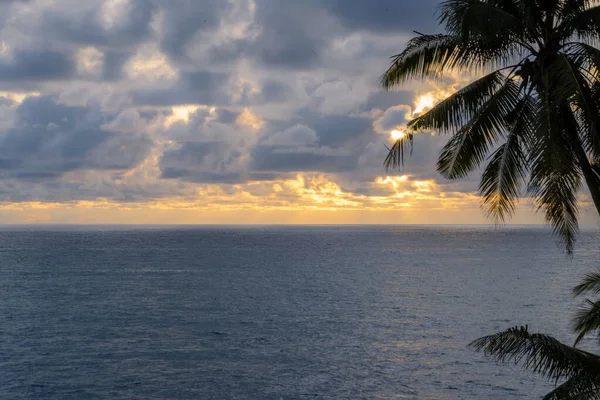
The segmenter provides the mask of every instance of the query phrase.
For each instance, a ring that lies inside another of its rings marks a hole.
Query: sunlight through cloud
[[[405,137],[406,136],[405,133],[399,130],[392,130],[391,133],[391,138],[396,141]]]

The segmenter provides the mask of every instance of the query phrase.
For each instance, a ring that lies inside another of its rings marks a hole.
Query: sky
[[[383,166],[387,146],[393,144],[393,131],[469,81],[469,76],[451,75],[438,82],[412,82],[389,93],[378,88],[378,81],[393,55],[401,51],[414,32],[440,32],[435,15],[437,0],[404,1],[391,0],[0,0],[0,223],[160,224],[363,223],[454,224],[489,223],[477,197],[477,174],[460,181],[447,181],[434,170],[437,153],[448,138],[427,132],[417,135],[413,154],[402,171],[386,172]],[[543,220],[525,200],[512,222],[537,223]],[[589,199],[582,195],[585,217]]]

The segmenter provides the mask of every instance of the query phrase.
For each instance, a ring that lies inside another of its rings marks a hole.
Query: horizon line
[[[0,227],[21,226],[184,226],[278,226],[484,226],[501,228],[507,226],[517,227],[520,226],[541,226],[550,227],[550,225],[543,223],[530,223],[526,224],[520,223],[446,223],[353,223],[273,223],[209,223],[68,223],[41,223],[37,222],[33,223],[25,222],[20,223],[0,223]],[[595,227],[600,228],[600,224],[595,223],[589,224],[580,224],[579,227]]]

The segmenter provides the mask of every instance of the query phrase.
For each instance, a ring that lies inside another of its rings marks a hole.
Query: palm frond
[[[481,36],[493,36],[498,39],[505,39],[509,37],[519,37],[523,31],[523,24],[521,19],[514,12],[518,10],[513,3],[504,1],[497,1],[493,2],[489,1],[467,0],[448,0],[440,3],[440,10],[439,23],[445,25],[447,31],[467,39],[472,35]]]
[[[581,70],[584,69],[582,57],[576,55],[571,58],[566,55],[559,55],[549,70],[553,76],[554,84],[550,94],[556,102],[562,102],[569,107],[568,113],[573,114],[575,126],[579,129],[572,130],[573,145],[581,167],[585,173],[589,168],[588,152],[592,154],[600,154],[600,133],[598,129],[600,122],[600,112],[599,105],[594,97],[588,79]]]
[[[578,334],[574,345],[576,345],[587,335],[592,332],[600,330],[600,302],[595,303],[587,299],[585,302],[577,311],[573,319],[573,326],[574,332]]]
[[[503,11],[513,16],[522,20],[523,13],[522,6],[519,0],[488,0],[486,3]]]
[[[402,137],[395,142],[391,148],[388,148],[388,153],[384,162],[384,166],[387,172],[393,169],[399,169],[403,168],[404,164],[404,160],[407,153],[412,154],[414,135],[411,133],[407,133]]]
[[[581,135],[587,151],[600,155],[600,98],[595,96],[592,83],[597,82],[600,77],[600,50],[584,43],[577,43],[572,45],[569,54],[563,55],[564,62],[570,73],[566,78],[572,81],[573,86],[576,91],[573,104],[578,107],[579,119],[580,124],[585,135]]]
[[[540,7],[540,1],[536,0],[521,0],[519,1],[522,11],[522,18],[529,34],[535,38],[542,34],[540,27],[544,21],[544,14]]]
[[[471,348],[482,352],[500,362],[510,362],[521,365],[525,368],[535,373],[552,380],[557,380],[566,378],[581,377],[592,380],[597,380],[600,376],[600,357],[584,351],[564,344],[550,336],[538,333],[534,334],[528,332],[527,327],[515,328],[477,339],[469,344]]]
[[[562,110],[555,107],[553,102],[549,100],[549,89],[544,89],[541,94],[537,109],[534,115],[537,120],[536,125],[536,136],[529,150],[530,179],[528,187],[528,191],[536,201],[538,209],[544,209],[546,221],[551,224],[554,233],[560,237],[564,244],[568,253],[572,253],[578,231],[578,209],[577,192],[581,185],[581,173],[573,147],[572,139],[573,131],[577,131],[577,123],[569,109],[565,111],[566,105],[562,105]]]
[[[591,7],[577,13],[570,18],[566,18],[556,29],[557,34],[562,38],[567,39],[573,36],[585,40],[596,40],[600,38],[600,6],[594,6],[596,7]]]
[[[573,288],[572,292],[574,296],[578,296],[585,293],[589,294],[598,295],[600,294],[600,270],[590,273],[586,274],[582,280],[578,285]]]
[[[529,120],[529,116],[532,111],[532,106],[529,96],[520,101],[520,103],[506,120],[512,120],[508,133],[508,137],[505,143],[500,146],[491,157],[490,161],[483,172],[479,188],[483,204],[489,215],[499,222],[503,222],[514,213],[515,205],[520,193],[520,187],[526,172],[526,157],[524,151],[525,146],[531,139],[533,127]]]
[[[504,132],[506,128],[505,118],[518,103],[519,87],[513,80],[507,80],[504,85],[488,100],[483,104],[466,124],[457,132],[452,137],[442,150],[437,163],[437,170],[444,176],[450,179],[465,177],[469,172],[478,167],[488,154],[490,148]]]
[[[600,49],[583,42],[575,42],[566,46],[565,53],[571,62],[579,67],[581,72],[585,73],[590,81],[597,81],[600,76]]]
[[[581,57],[559,54],[555,61],[551,63],[548,69],[552,83],[549,90],[549,95],[557,105],[561,108],[559,112],[561,116],[554,122],[560,126],[568,139],[564,143],[571,152],[590,190],[596,208],[600,211],[600,177],[594,172],[590,162],[590,154],[593,160],[600,156],[600,133],[598,129],[600,122],[600,111],[597,99],[587,78],[581,73],[582,65]]]
[[[561,0],[558,4],[556,15],[559,21],[565,21],[572,20],[577,17],[581,14],[593,4],[593,0]]]
[[[409,122],[406,127],[415,130],[423,130],[434,129],[443,132],[449,132],[463,126],[479,109],[502,85],[507,80],[502,71],[495,71],[476,80],[458,91],[436,105],[431,109],[425,113]]]
[[[434,35],[420,35],[412,39],[408,42],[404,51],[397,55],[393,56],[391,65],[381,78],[380,83],[384,89],[389,89],[406,81],[414,78],[421,79],[427,77],[437,77],[441,74],[445,67],[452,63],[458,56],[461,52],[457,36],[450,35],[436,34]]]
[[[571,378],[543,397],[543,400],[600,400],[600,387],[597,382],[583,376],[576,376]]]
[[[525,27],[521,18],[514,13],[514,7],[507,7],[500,1],[495,2],[472,0],[449,0],[441,3],[439,22],[446,25],[446,31],[459,37],[465,54],[473,61],[471,65],[479,68],[492,67],[497,67],[513,61],[528,45],[524,39]]]
[[[514,213],[516,200],[519,195],[520,183],[523,177],[523,159],[518,137],[515,135],[511,135],[506,143],[502,144],[493,155],[482,175],[479,191],[482,198],[482,202],[489,215],[498,222],[503,222]]]
[[[439,4],[438,8],[439,14],[438,21],[441,25],[445,25],[446,31],[456,34],[460,34],[462,29],[462,18],[468,9],[471,0],[445,0]]]

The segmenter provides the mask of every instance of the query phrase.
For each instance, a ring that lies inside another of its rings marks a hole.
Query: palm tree
[[[582,399],[600,399],[600,356],[582,350],[575,347],[585,336],[592,333],[599,337],[600,327],[600,299],[593,301],[586,299],[585,305],[580,308],[573,319],[573,327],[577,336],[574,346],[568,346],[547,335],[529,333],[528,327],[513,328],[506,331],[478,339],[470,343],[471,347],[488,355],[499,361],[510,361],[523,364],[525,368],[555,381],[566,380],[554,390],[545,396],[544,400]],[[573,291],[575,295],[587,294],[600,295],[600,271],[586,275],[580,285],[575,287]]]
[[[391,67],[382,75],[381,86],[390,89],[411,79],[436,79],[448,72],[474,72],[481,77],[442,101],[430,110],[408,123],[406,135],[390,148],[385,163],[387,169],[403,167],[406,152],[411,150],[415,132],[431,130],[452,135],[439,156],[437,169],[446,178],[455,179],[464,177],[485,163],[479,187],[483,205],[491,217],[501,223],[513,215],[517,199],[526,192],[545,213],[545,219],[564,242],[568,253],[572,251],[578,229],[578,194],[585,182],[596,208],[600,212],[600,50],[593,46],[600,41],[600,7],[595,0],[447,0],[440,4],[439,21],[445,28],[445,34],[420,34],[409,41],[404,51],[392,57]]]

